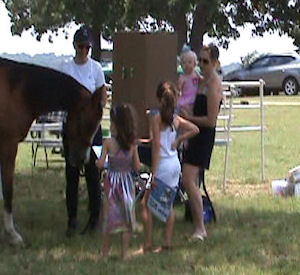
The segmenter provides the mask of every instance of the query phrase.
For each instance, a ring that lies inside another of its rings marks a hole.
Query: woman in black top
[[[193,111],[193,115],[188,115],[188,113],[183,110],[181,115],[188,120],[194,123],[199,127],[200,133],[196,136],[190,139],[184,154],[183,179],[183,184],[189,197],[192,213],[195,228],[191,238],[203,240],[207,235],[203,217],[203,208],[201,192],[197,186],[198,178],[202,169],[209,169],[211,155],[215,139],[215,131],[216,123],[222,99],[222,86],[220,78],[215,70],[218,63],[219,51],[215,45],[211,44],[209,46],[205,46],[200,50],[199,61],[204,76],[204,80],[201,82],[195,101]]]

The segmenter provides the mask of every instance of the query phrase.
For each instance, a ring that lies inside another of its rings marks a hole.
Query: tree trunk
[[[175,30],[177,33],[177,52],[179,55],[182,49],[183,45],[187,43],[187,26],[186,17],[184,13],[180,15],[179,14],[178,17],[176,17],[173,25]]]
[[[190,45],[192,50],[198,55],[199,52],[203,45],[203,38],[204,34],[208,31],[207,24],[208,26],[207,21],[208,21],[210,16],[207,14],[210,10],[206,7],[206,3],[202,2],[200,2],[197,6],[194,12],[193,17],[193,23],[191,33]]]
[[[102,60],[101,59],[101,33],[99,32],[99,28],[92,28],[92,33],[94,44],[93,43],[92,54],[92,58],[98,61]]]
[[[176,6],[174,6],[169,10],[168,14],[167,19],[171,24],[174,28],[174,29],[177,33],[177,52],[179,55],[181,51],[184,44],[187,43],[187,35],[188,27],[186,19],[187,5],[182,1],[183,2],[179,2]]]

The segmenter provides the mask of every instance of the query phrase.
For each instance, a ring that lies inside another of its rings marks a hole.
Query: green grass
[[[192,225],[183,221],[183,205],[176,205],[177,218],[174,235],[174,251],[135,257],[126,262],[120,260],[120,238],[115,239],[111,258],[105,262],[100,256],[101,234],[78,236],[71,240],[65,238],[66,221],[64,165],[63,160],[57,155],[50,155],[50,168],[46,169],[43,152],[39,150],[36,167],[32,168],[31,151],[30,145],[20,144],[16,166],[14,210],[16,226],[25,239],[25,247],[12,247],[5,243],[5,235],[0,233],[0,274],[173,274],[300,274],[300,198],[279,198],[273,196],[270,186],[271,180],[286,177],[289,169],[299,164],[300,147],[299,142],[300,126],[299,122],[300,106],[266,106],[266,183],[261,183],[260,164],[260,133],[234,133],[230,154],[229,184],[225,192],[221,188],[222,184],[224,156],[224,147],[215,147],[212,158],[211,168],[206,175],[207,187],[213,200],[218,219],[217,223],[208,226],[209,239],[202,243],[188,243],[183,235],[192,231]],[[86,186],[83,179],[80,185],[79,219],[82,228],[88,218]],[[235,111],[234,124],[256,124],[259,120],[258,111]],[[143,239],[141,225],[133,237],[130,250],[134,251],[140,247]],[[163,225],[156,220],[154,230],[154,241],[157,246],[162,242]],[[267,97],[265,101],[296,101],[300,102],[300,97]],[[258,98],[249,98],[254,101]]]

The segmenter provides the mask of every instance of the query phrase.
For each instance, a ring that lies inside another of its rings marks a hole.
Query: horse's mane
[[[89,91],[72,77],[62,72],[49,68],[37,65],[15,61],[3,58],[0,57],[0,69],[4,68],[7,74],[7,78],[9,85],[11,91],[21,91],[28,102],[33,103],[36,107],[38,112],[61,110],[68,110],[76,104],[82,92],[89,94]]]

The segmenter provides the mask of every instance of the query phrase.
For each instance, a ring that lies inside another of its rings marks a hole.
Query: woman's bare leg
[[[188,195],[191,207],[192,217],[193,215],[194,226],[195,226],[193,235],[199,235],[199,234],[204,237],[208,236],[207,235],[206,229],[204,224],[203,211],[203,207],[202,196],[200,190],[197,185],[198,178],[200,169],[199,167],[188,164],[185,163],[183,167],[183,184]]]

